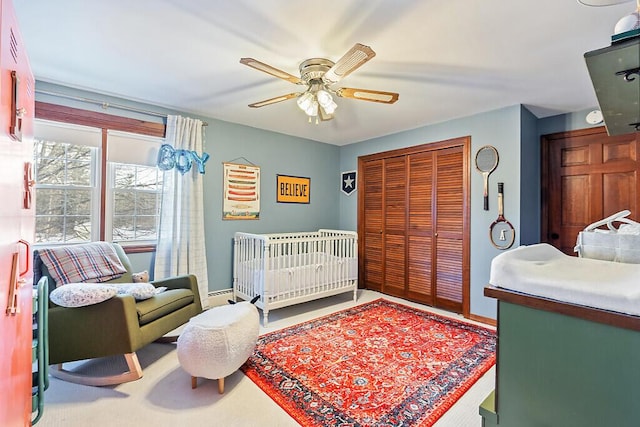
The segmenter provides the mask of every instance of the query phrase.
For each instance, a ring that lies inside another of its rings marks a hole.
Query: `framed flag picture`
[[[341,173],[341,191],[348,196],[356,191],[357,181],[357,176],[356,171],[347,171]]]

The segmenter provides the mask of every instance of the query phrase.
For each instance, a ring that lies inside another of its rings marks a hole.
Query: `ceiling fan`
[[[249,107],[258,108],[291,99],[297,97],[297,104],[309,117],[309,123],[315,116],[316,124],[318,123],[318,116],[324,121],[332,119],[337,105],[333,100],[332,94],[341,97],[390,104],[395,103],[399,97],[399,93],[343,87],[335,89],[332,86],[374,57],[375,53],[370,47],[357,43],[336,62],[323,58],[311,58],[303,61],[299,66],[300,78],[252,58],[241,58],[240,63],[279,78],[301,86],[306,86],[306,90],[287,94],[250,104]]]

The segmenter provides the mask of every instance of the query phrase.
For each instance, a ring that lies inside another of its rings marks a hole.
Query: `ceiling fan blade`
[[[248,66],[271,75],[276,77],[290,82],[296,84],[305,84],[300,78],[292,75],[262,62],[256,60],[252,58],[241,58],[240,63]]]
[[[292,98],[295,98],[301,95],[303,93],[291,93],[289,94],[288,94],[272,98],[254,103],[247,105],[252,108],[257,108],[288,100]]]
[[[395,103],[400,98],[398,93],[364,89],[348,88],[341,88],[336,91],[337,95],[341,97],[382,103],[391,104]]]
[[[377,54],[368,46],[357,43],[323,75],[323,81],[327,84],[333,84],[345,77],[371,59]]]

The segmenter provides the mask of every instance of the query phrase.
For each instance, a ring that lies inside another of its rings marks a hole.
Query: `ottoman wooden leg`
[[[197,377],[193,376],[191,378],[191,388],[193,389],[197,388]]]
[[[224,392],[224,377],[219,379],[218,380],[218,388],[219,394],[223,394]]]

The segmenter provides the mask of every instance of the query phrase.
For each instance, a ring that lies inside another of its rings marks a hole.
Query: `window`
[[[155,241],[157,237],[157,229],[159,220],[162,185],[162,175],[157,167],[144,166],[140,165],[119,163],[110,163],[111,176],[112,214],[111,235],[113,241]]]
[[[57,242],[61,243],[90,241],[93,237],[92,232],[92,204],[95,199],[96,186],[94,177],[97,149],[93,147],[81,146],[42,139],[34,142],[34,154],[36,177],[36,243],[49,242]]]
[[[34,150],[34,162],[36,201],[36,244],[76,243],[103,240],[118,242],[124,244],[154,244],[157,235],[162,187],[162,174],[153,163],[163,139],[100,129],[38,120],[35,127]],[[106,140],[103,144],[103,134]]]

